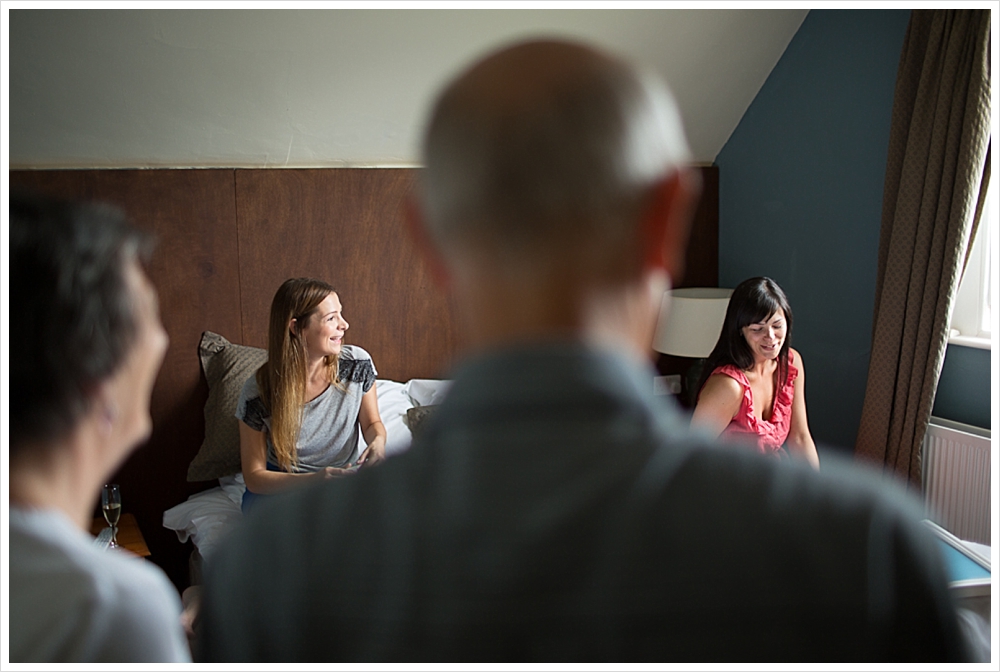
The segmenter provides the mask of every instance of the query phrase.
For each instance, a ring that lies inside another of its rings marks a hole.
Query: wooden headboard
[[[124,509],[134,514],[155,560],[181,590],[187,586],[190,545],[178,543],[175,533],[162,527],[162,512],[215,483],[186,483],[187,466],[198,450],[204,435],[203,407],[209,391],[196,352],[203,331],[216,331],[234,342],[265,348],[270,302],[277,287],[288,277],[309,276],[323,279],[337,287],[350,328],[346,338],[371,352],[381,378],[400,380],[444,377],[458,349],[458,335],[449,302],[432,284],[430,275],[408,240],[401,220],[402,204],[414,181],[414,169],[176,169],[172,170],[58,170],[10,172],[10,186],[72,199],[107,201],[121,206],[138,227],[152,231],[159,241],[148,271],[159,292],[162,318],[171,342],[152,396],[153,435],[146,445],[137,450],[113,479],[121,485]],[[697,214],[688,252],[687,278],[680,286],[717,285],[718,169],[704,167],[705,196]]]

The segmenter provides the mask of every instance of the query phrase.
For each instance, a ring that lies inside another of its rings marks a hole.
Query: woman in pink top
[[[758,276],[742,282],[731,296],[720,337],[706,364],[692,421],[718,435],[753,445],[763,454],[780,455],[785,451],[806,458],[815,468],[819,466],[818,454],[808,427],[804,394],[804,368],[801,355],[789,346],[792,326],[792,313],[785,294],[772,279]]]

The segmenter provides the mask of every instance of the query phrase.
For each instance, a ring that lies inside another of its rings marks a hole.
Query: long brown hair
[[[268,361],[257,371],[256,378],[262,400],[271,413],[270,436],[278,466],[285,471],[291,471],[297,463],[296,443],[301,423],[305,392],[306,358],[300,330],[308,325],[320,303],[336,290],[326,282],[309,278],[293,278],[285,281],[276,292],[271,305],[268,342]],[[337,380],[338,357],[326,357],[331,384]],[[293,330],[290,326],[291,319],[296,319],[297,327]]]

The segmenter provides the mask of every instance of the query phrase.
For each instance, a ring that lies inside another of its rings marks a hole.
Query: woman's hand
[[[327,480],[347,476],[353,473],[358,469],[354,468],[341,468],[328,466],[312,474],[313,478],[321,480]]]
[[[242,470],[246,486],[252,493],[266,495],[275,494],[294,487],[304,485],[312,480],[323,480],[345,476],[355,472],[356,468],[350,469],[327,467],[315,472],[295,473],[268,471],[266,460],[266,438],[263,433],[255,430],[240,421],[241,456]]]
[[[385,435],[376,435],[375,439],[372,441],[358,459],[357,463],[363,468],[374,466],[385,459]]]

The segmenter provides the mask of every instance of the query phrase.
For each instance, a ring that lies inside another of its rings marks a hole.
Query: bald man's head
[[[432,112],[423,147],[425,167],[421,176],[421,199],[428,229],[445,255],[476,248],[514,259],[539,261],[574,250],[589,260],[616,254],[634,243],[637,221],[652,185],[674,173],[689,157],[678,113],[668,92],[656,80],[619,60],[582,45],[557,41],[534,41],[502,49],[471,66],[443,91]]]

